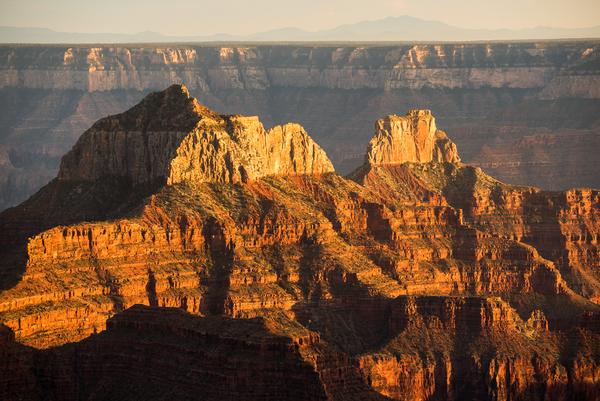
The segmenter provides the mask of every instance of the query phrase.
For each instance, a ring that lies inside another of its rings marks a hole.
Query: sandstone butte
[[[256,117],[222,116],[200,105],[181,85],[150,95],[127,112],[102,119],[85,132],[70,152],[63,157],[58,177],[24,203],[0,213],[0,399],[91,400],[138,399],[273,400],[598,400],[600,396],[600,192],[588,189],[553,192],[501,183],[478,169],[461,163],[455,144],[435,124],[431,111],[415,110],[404,116],[388,116],[376,122],[364,165],[346,178],[336,175],[327,156],[299,125],[289,124],[266,130]]]

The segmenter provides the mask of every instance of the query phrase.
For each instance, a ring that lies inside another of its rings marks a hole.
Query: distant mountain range
[[[453,26],[437,21],[430,21],[408,16],[399,16],[377,20],[341,25],[332,29],[312,31],[291,27],[272,30],[246,35],[231,35],[222,33],[213,35],[183,36],[171,36],[149,31],[132,34],[104,33],[84,33],[60,32],[44,28],[0,27],[0,43],[128,43],[193,42],[238,41],[410,41],[467,41],[490,40],[534,40],[580,38],[600,38],[600,26],[581,28],[536,27],[524,29],[467,29]]]

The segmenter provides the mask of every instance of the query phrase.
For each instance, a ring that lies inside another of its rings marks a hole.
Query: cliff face
[[[398,88],[420,89],[426,87],[465,88],[497,87],[540,88],[554,81],[553,89],[545,92],[546,97],[577,94],[587,98],[594,98],[600,95],[595,87],[571,89],[560,78],[576,76],[582,81],[596,78],[584,77],[593,63],[597,61],[598,43],[581,41],[572,43],[512,43],[379,46],[354,47],[316,46],[194,47],[53,47],[45,49],[42,55],[36,47],[2,47],[2,86],[44,89],[70,89],[90,91],[105,91],[121,89],[147,90],[165,87],[177,81],[185,81],[191,89],[265,89],[269,87],[323,87],[331,89]],[[575,70],[569,74],[562,74],[565,67]]]
[[[575,42],[388,45],[351,46],[315,45],[274,46],[130,46],[106,47],[40,46],[0,46],[0,101],[3,111],[0,121],[0,154],[7,163],[0,165],[0,209],[14,205],[25,199],[56,175],[61,157],[96,120],[133,106],[149,91],[162,89],[174,83],[185,83],[193,95],[215,110],[260,116],[267,127],[293,120],[305,127],[328,153],[339,171],[346,173],[361,165],[372,130],[372,121],[401,110],[424,108],[435,110],[439,120],[452,134],[465,161],[482,167],[504,181],[553,189],[565,189],[572,186],[600,187],[597,156],[600,107],[598,88],[598,43],[594,41]]]
[[[389,327],[392,334],[380,354],[361,356],[359,362],[373,388],[391,399],[437,400],[450,399],[489,399],[493,400],[528,399],[570,399],[594,397],[597,391],[597,368],[584,368],[585,372],[580,371],[580,364],[587,364],[583,360],[575,359],[570,366],[561,365],[556,358],[547,324],[542,314],[534,313],[526,320],[521,320],[509,306],[499,299],[457,298],[445,298],[423,297],[398,299],[392,306]],[[468,383],[458,384],[460,376],[469,378]],[[513,341],[519,341],[519,346],[515,348]],[[512,339],[503,343],[502,337]],[[490,353],[483,358],[486,348]]]
[[[359,181],[397,198],[402,195],[397,192],[383,191],[384,187],[398,188],[397,182],[407,176],[416,182],[429,184],[429,193],[419,195],[427,198],[443,197],[451,206],[462,209],[465,221],[472,226],[500,237],[512,239],[534,246],[544,258],[552,260],[573,289],[597,303],[600,295],[600,287],[598,279],[598,217],[599,191],[590,189],[574,189],[563,192],[542,191],[536,188],[514,186],[502,183],[488,176],[479,169],[468,166],[458,166],[446,167],[444,173],[414,164],[403,167],[404,175],[391,174],[392,167],[384,168],[373,167],[357,171],[356,177]]]
[[[233,182],[246,181],[267,175],[286,174],[315,174],[333,171],[333,166],[323,151],[308,135],[301,126],[293,124],[278,126],[266,132],[258,117],[220,116],[198,104],[196,100],[190,97],[186,88],[176,84],[163,92],[151,95],[128,112],[101,120],[83,134],[72,150],[63,158],[58,176],[61,181],[93,181],[106,177],[124,177],[134,185],[160,180],[173,184],[185,181],[199,182]]]
[[[376,133],[369,143],[367,153],[367,162],[371,165],[398,164],[409,162],[427,163],[432,161],[456,163],[460,162],[455,144],[449,140],[445,132],[437,129],[434,118],[429,110],[411,110],[405,117],[389,116],[376,122]]]
[[[85,399],[104,396],[109,399],[164,398],[249,399],[355,400],[374,399],[594,400],[600,393],[600,310],[597,304],[597,219],[600,208],[597,191],[548,192],[503,184],[484,174],[480,169],[461,164],[454,144],[437,128],[430,112],[417,110],[404,117],[388,117],[389,124],[377,125],[365,164],[348,179],[336,174],[324,153],[298,124],[265,129],[255,117],[222,116],[197,103],[182,86],[151,94],[131,110],[95,123],[63,159],[58,177],[23,204],[0,214],[0,399]]]

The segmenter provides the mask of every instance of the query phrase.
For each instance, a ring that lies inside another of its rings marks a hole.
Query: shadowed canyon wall
[[[413,108],[435,109],[438,121],[458,145],[463,161],[481,166],[498,178],[511,183],[534,185],[547,189],[563,189],[576,186],[600,187],[600,44],[596,41],[575,42],[371,45],[339,45],[181,46],[158,45],[80,46],[0,46],[0,210],[22,201],[55,176],[60,158],[97,118],[123,111],[139,101],[148,92],[165,88],[172,83],[183,82],[200,102],[220,112],[260,115],[266,127],[291,121],[300,123],[326,151],[339,172],[347,173],[362,163],[374,121],[382,116]]]

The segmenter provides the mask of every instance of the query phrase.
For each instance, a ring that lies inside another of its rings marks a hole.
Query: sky
[[[115,33],[134,33],[146,31],[153,31],[175,36],[226,33],[236,35],[248,34],[286,27],[296,27],[308,30],[328,29],[343,24],[395,16],[408,15],[424,19],[440,21],[463,28],[504,28],[513,29],[546,26],[574,28],[600,25],[600,0],[360,0],[214,0],[208,1],[190,0],[0,0],[0,25],[5,26],[49,28],[58,31],[88,33],[106,32]]]

